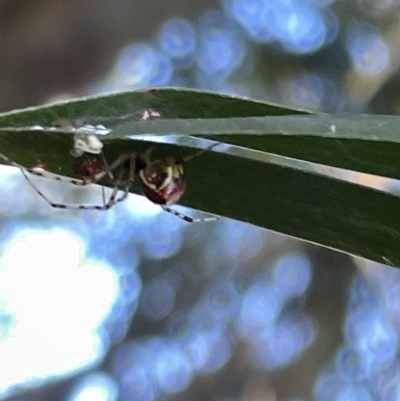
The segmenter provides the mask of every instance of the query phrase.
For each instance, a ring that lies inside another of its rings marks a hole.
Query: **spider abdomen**
[[[186,186],[182,164],[176,162],[172,159],[165,159],[146,164],[143,168],[137,170],[137,175],[141,188],[145,196],[154,203],[162,205],[169,205],[177,202],[184,193]]]

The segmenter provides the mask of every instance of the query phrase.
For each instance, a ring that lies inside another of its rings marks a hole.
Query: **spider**
[[[186,188],[186,183],[184,175],[183,164],[218,145],[214,144],[183,159],[169,158],[152,161],[150,157],[152,149],[141,155],[132,152],[119,155],[113,163],[108,164],[102,153],[102,162],[86,161],[75,171],[82,175],[82,179],[75,179],[61,176],[36,168],[27,168],[17,163],[0,153],[0,157],[9,164],[19,168],[28,182],[37,193],[41,197],[53,208],[66,209],[97,210],[108,210],[116,204],[126,199],[136,178],[144,195],[152,202],[161,206],[163,210],[191,223],[209,221],[214,221],[218,217],[193,218],[176,211],[169,206],[180,199]],[[103,205],[93,205],[65,204],[55,203],[39,190],[29,177],[28,173],[38,176],[72,184],[79,186],[85,186],[93,183],[97,183],[107,176],[113,184],[113,190],[107,202],[103,201]],[[116,177],[111,174],[117,169]],[[118,196],[119,190],[123,191],[122,195]]]

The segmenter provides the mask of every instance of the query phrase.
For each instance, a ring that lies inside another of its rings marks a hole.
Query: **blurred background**
[[[54,211],[30,188],[15,168],[0,167],[0,398],[13,400],[124,401],[194,400],[237,401],[343,401],[400,400],[400,365],[398,357],[400,326],[400,276],[395,268],[357,259],[225,218],[215,223],[187,224],[140,197],[131,195],[128,200],[108,211]],[[239,0],[212,1],[156,0],[1,0],[0,5],[0,111],[4,111],[71,97],[166,85],[203,88],[333,113],[399,113],[400,2],[393,0]],[[38,178],[34,181],[50,198],[69,203],[98,203],[102,196],[100,187],[80,189]],[[176,208],[193,217],[201,213]]]

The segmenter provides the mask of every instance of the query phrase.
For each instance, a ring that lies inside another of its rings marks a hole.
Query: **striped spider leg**
[[[70,209],[84,209],[107,210],[116,203],[126,198],[125,194],[121,198],[116,198],[119,188],[115,186],[108,202],[105,201],[104,190],[102,186],[103,200],[103,205],[99,206],[66,204],[62,204],[56,203],[49,199],[45,194],[41,192],[31,180],[28,173],[45,178],[68,183],[79,186],[84,186],[98,182],[106,176],[114,183],[115,180],[110,167],[107,162],[102,151],[103,145],[99,138],[94,132],[107,130],[102,126],[84,126],[76,129],[68,119],[58,119],[52,123],[55,128],[64,128],[69,130],[74,133],[73,146],[70,153],[75,157],[80,157],[85,153],[96,154],[100,154],[102,160],[101,162],[93,157],[85,160],[82,165],[76,169],[76,173],[82,175],[82,179],[73,179],[48,172],[38,165],[32,168],[25,167],[11,160],[3,154],[0,154],[1,158],[11,165],[19,168],[30,185],[48,204],[55,208]]]
[[[112,175],[114,185],[113,190],[107,202],[103,203],[103,205],[90,205],[68,204],[55,203],[42,192],[37,187],[32,181],[28,174],[30,174],[45,178],[68,183],[78,186],[85,186],[93,183],[97,183],[107,176],[109,171],[113,170],[131,157],[134,159],[135,154],[125,154],[120,156],[112,165],[105,167],[95,173],[91,176],[83,176],[82,179],[75,179],[62,176],[48,172],[39,167],[27,168],[16,162],[10,159],[5,155],[0,153],[0,158],[7,162],[9,164],[20,169],[25,178],[29,184],[36,192],[43,199],[53,208],[66,209],[97,210],[107,210],[117,203],[123,201],[127,196],[133,180],[124,182],[123,195],[117,198],[118,191],[121,189],[118,181]],[[133,176],[132,172],[129,176]]]
[[[114,186],[113,192],[109,200],[103,207],[83,206],[74,207],[81,209],[86,209],[107,210],[117,203],[126,199],[129,194],[132,185],[136,177],[143,193],[150,201],[161,206],[163,210],[191,223],[214,221],[218,219],[217,217],[193,218],[172,209],[169,205],[176,203],[183,194],[186,188],[186,181],[184,176],[183,163],[187,162],[218,144],[214,144],[208,148],[197,152],[180,160],[173,158],[168,158],[152,161],[150,157],[152,149],[148,150],[145,154],[139,156],[135,153],[121,154],[110,166],[105,162],[111,172],[118,169],[117,177],[113,180]],[[86,178],[86,180],[98,181],[108,174],[105,169],[97,172],[90,178]],[[118,198],[115,197],[119,189],[123,190],[123,194]]]
[[[0,157],[11,165],[19,168],[29,183],[42,198],[51,206],[55,208],[66,209],[97,210],[107,210],[116,204],[126,199],[128,195],[136,177],[143,193],[150,201],[161,206],[163,210],[191,223],[213,221],[218,220],[215,216],[203,218],[193,218],[172,209],[170,205],[176,203],[182,196],[186,188],[186,182],[184,174],[183,164],[211,149],[218,144],[214,144],[205,150],[201,150],[182,159],[168,158],[153,161],[150,159],[151,149],[139,157],[136,153],[128,153],[119,155],[115,161],[109,165],[103,156],[103,164],[97,164],[93,161],[85,163],[81,166],[82,179],[74,179],[57,175],[38,168],[27,168],[11,160],[4,155],[0,153]],[[54,203],[36,187],[29,177],[28,173],[62,182],[67,182],[79,186],[83,186],[98,182],[107,176],[112,178],[113,190],[107,202],[100,206],[96,205],[82,205]],[[116,196],[120,190],[124,193],[118,197]],[[116,176],[112,175],[114,170],[118,170]]]
[[[81,165],[74,170],[75,173],[85,177],[92,177],[96,174],[105,169],[110,180],[115,179],[104,156],[103,150],[103,144],[99,138],[100,134],[104,135],[112,130],[106,128],[102,125],[97,125],[95,126],[88,124],[83,125],[76,128],[70,120],[63,118],[58,118],[51,124],[56,128],[64,128],[74,133],[73,142],[73,147],[70,151],[71,155],[76,158],[80,157],[84,154],[100,154],[102,161],[100,162],[95,156],[87,156]],[[102,193],[103,205],[106,204],[104,188],[102,185]]]

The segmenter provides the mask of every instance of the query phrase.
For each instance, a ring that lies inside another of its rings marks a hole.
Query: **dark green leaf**
[[[151,108],[155,109],[161,113],[164,119],[209,118],[240,117],[297,114],[308,114],[308,112],[262,102],[203,91],[171,88],[162,88],[154,90],[144,91],[125,92],[109,95],[83,98],[61,103],[28,108],[0,114],[0,127],[6,128],[11,127],[30,127],[34,125],[41,125],[46,128],[51,126],[52,122],[58,118],[66,118],[80,122],[99,123],[104,124],[110,127],[125,120],[134,119],[140,110]]]
[[[40,160],[46,162],[52,172],[70,175],[83,160],[71,157],[69,153],[72,143],[71,133],[62,130],[54,131],[50,127],[53,120],[62,116],[117,128],[104,138],[106,158],[111,161],[120,153],[141,151],[149,146],[148,142],[131,141],[130,136],[138,133],[189,134],[303,160],[398,178],[400,169],[397,156],[400,142],[396,127],[399,121],[397,117],[366,116],[336,117],[323,115],[307,116],[303,110],[298,111],[258,102],[197,91],[166,89],[158,92],[137,92],[114,95],[8,113],[0,115],[0,140],[1,152],[27,166],[32,166]],[[208,152],[187,164],[188,190],[183,200],[184,205],[243,221],[374,260],[400,265],[400,215],[397,211],[400,205],[399,197],[314,173],[301,166],[294,168],[284,159],[279,163],[265,153],[218,147],[215,152]],[[155,108],[163,114],[164,120],[138,122],[130,122],[142,108]],[[188,155],[191,151],[180,146],[156,145],[155,157]],[[44,129],[38,131],[34,124],[40,124]]]
[[[109,138],[121,138],[133,133],[139,134],[144,133],[163,134],[170,133],[197,136],[270,153],[340,168],[393,178],[400,178],[400,129],[400,117],[394,116],[381,116],[365,115],[340,117],[327,115],[303,116],[288,115],[288,116],[211,119],[199,119],[135,122],[123,124],[112,132]]]

